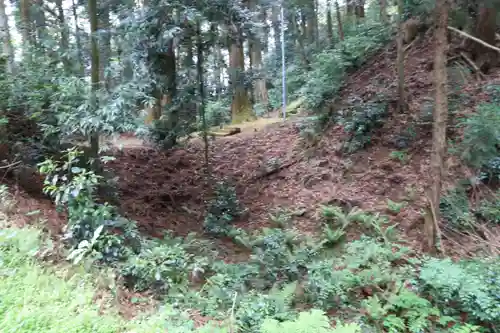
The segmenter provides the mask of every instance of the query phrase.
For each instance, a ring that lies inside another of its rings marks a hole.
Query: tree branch
[[[481,44],[486,47],[496,51],[500,53],[500,48],[497,47],[487,43],[482,40],[460,30],[450,26],[446,27],[450,30],[455,32],[480,44]]]

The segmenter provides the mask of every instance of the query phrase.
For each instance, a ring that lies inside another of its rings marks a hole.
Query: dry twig
[[[450,26],[448,26],[448,29],[457,33],[482,45],[486,47],[496,51],[500,53],[500,48],[499,48],[488,43],[478,38],[464,32],[460,30]]]

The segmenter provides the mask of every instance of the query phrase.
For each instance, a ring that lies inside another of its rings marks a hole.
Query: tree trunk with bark
[[[277,57],[280,58],[281,56],[281,51],[280,34],[281,36],[280,27],[280,9],[279,5],[273,5],[271,11],[271,23],[273,31],[274,39],[275,52]]]
[[[102,87],[107,90],[110,88],[110,80],[106,76],[106,69],[109,65],[111,54],[111,50],[110,11],[107,3],[103,3],[99,9],[98,22],[98,28],[100,32],[100,54],[99,73],[99,77]]]
[[[491,45],[495,45],[495,37],[497,24],[496,20],[497,16],[497,11],[492,0],[487,0],[482,4],[480,6],[475,28],[474,35],[478,38]],[[483,72],[487,72],[492,67],[498,66],[498,53],[480,44],[470,40],[468,47],[472,55],[472,58]]]
[[[437,26],[435,32],[435,55],[434,64],[435,86],[435,106],[433,128],[433,140],[431,160],[431,170],[432,182],[430,203],[434,221],[432,231],[430,235],[426,235],[433,241],[429,244],[436,244],[435,240],[439,235],[438,224],[439,218],[439,206],[441,195],[442,180],[446,147],[446,130],[448,113],[447,86],[447,73],[446,68],[448,43],[447,38],[448,13],[450,4],[448,0],[438,0],[436,7]]]
[[[252,107],[244,82],[244,61],[243,42],[241,34],[238,28],[234,27],[231,38],[230,55],[230,75],[232,91],[233,94],[231,107],[232,123],[236,124],[255,119],[253,112]]]
[[[78,4],[76,0],[72,0],[72,8],[73,16],[75,27],[75,38],[78,57],[79,61],[78,68],[78,73],[82,78],[85,74],[85,70],[83,56],[81,38],[81,30],[79,26],[79,19],[77,11],[77,8]]]
[[[387,0],[379,0],[380,10],[380,18],[383,23],[388,24],[389,22],[389,20],[387,12]]]
[[[336,13],[337,22],[339,39],[342,41],[344,40],[344,34],[342,21],[341,16],[340,9],[338,1],[335,1]]]
[[[33,31],[33,25],[31,20],[30,9],[31,4],[29,0],[20,0],[20,6],[21,26],[22,24],[21,30],[23,42],[23,46],[28,46],[32,45],[33,41],[32,37]],[[25,50],[24,54],[29,56]]]
[[[98,39],[97,35],[98,27],[97,0],[88,0],[88,10],[90,22],[91,44],[91,72],[92,102],[93,111],[97,110],[97,91],[99,88],[99,56]],[[99,169],[98,157],[99,153],[99,133],[95,130],[90,136],[91,153],[94,160],[94,169],[97,170]]]
[[[61,28],[60,33],[60,53],[65,53],[69,48],[69,31],[67,23],[65,18],[63,6],[63,0],[55,0],[55,2],[57,13],[57,21]],[[62,59],[63,65],[67,73],[71,73],[71,62],[68,57],[64,56]]]
[[[6,58],[6,70],[9,74],[14,72],[14,50],[11,41],[10,29],[8,19],[6,12],[5,0],[0,0],[0,37],[2,44],[2,49],[3,53]]]
[[[327,13],[326,11],[327,19],[327,34],[330,45],[334,44],[333,43],[333,28],[332,15],[331,0],[327,0]]]
[[[254,38],[250,41],[251,49],[250,59],[253,67],[253,70],[257,73],[258,77],[254,82],[253,97],[256,102],[262,105],[267,108],[269,105],[269,100],[267,88],[266,83],[266,78],[265,73],[263,69],[262,58],[262,44],[259,37],[265,31],[260,31],[256,38]],[[249,0],[249,7],[251,11],[255,11],[257,3],[256,0]],[[265,20],[262,14],[259,15],[260,20]]]
[[[398,93],[398,112],[402,113],[406,111],[406,105],[405,86],[404,79],[405,81],[404,67],[404,51],[403,47],[404,33],[403,10],[403,0],[398,0],[398,23],[397,46],[397,58],[396,62],[398,81],[397,87]]]

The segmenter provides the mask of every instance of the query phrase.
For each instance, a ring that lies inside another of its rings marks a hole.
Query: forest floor
[[[426,191],[430,183],[429,171],[431,146],[431,125],[418,126],[415,137],[406,151],[404,162],[390,155],[399,149],[393,144],[399,134],[415,124],[415,120],[422,112],[421,107],[426,101],[433,100],[432,39],[422,39],[411,46],[406,56],[405,71],[407,96],[409,111],[398,115],[394,107],[395,103],[390,103],[390,114],[384,126],[373,135],[367,148],[350,155],[341,154],[341,146],[347,136],[340,125],[332,125],[322,136],[320,142],[311,149],[300,134],[302,114],[283,121],[261,120],[239,134],[210,140],[210,173],[214,179],[223,179],[235,186],[238,198],[248,211],[235,225],[252,231],[270,225],[269,214],[282,208],[301,213],[294,218],[294,227],[304,233],[316,233],[322,226],[316,212],[321,205],[340,205],[344,207],[358,207],[366,211],[386,213],[413,248],[418,251],[425,247],[422,211],[427,204]],[[127,135],[113,141],[115,160],[107,164],[119,179],[120,211],[127,217],[137,221],[140,230],[152,236],[160,237],[169,229],[179,236],[194,232],[202,234],[206,205],[211,196],[207,189],[203,142],[198,138],[189,141],[182,147],[166,151],[154,149],[137,138]],[[340,94],[341,103],[355,99],[367,101],[378,95],[395,96],[395,45],[390,44],[348,77]],[[48,227],[58,233],[65,224],[65,217],[55,211],[49,201],[32,198],[21,191],[18,196],[17,224],[26,224],[41,217],[48,222]],[[483,83],[460,74],[462,92],[472,96],[461,108],[461,113],[471,110],[485,97],[477,93]],[[453,156],[446,161],[448,173],[444,178],[445,188],[456,183],[457,179],[472,176]],[[396,214],[388,214],[388,200],[409,203]],[[489,75],[488,79],[500,83],[500,72]],[[456,242],[448,238],[446,247],[454,247]],[[234,247],[230,240],[225,247],[230,252]],[[462,244],[457,252],[464,252]]]
[[[210,174],[216,179],[226,179],[236,187],[238,197],[249,212],[236,224],[252,231],[269,225],[269,214],[280,207],[302,212],[293,225],[304,233],[315,233],[321,225],[316,217],[316,208],[323,204],[339,204],[347,206],[357,206],[367,211],[387,212],[387,199],[397,202],[408,201],[408,205],[397,214],[390,217],[418,251],[424,243],[422,210],[426,205],[425,191],[430,183],[429,166],[431,147],[431,126],[421,126],[406,153],[408,159],[403,163],[389,155],[397,149],[394,145],[395,137],[410,126],[421,112],[421,106],[426,100],[433,99],[432,85],[433,79],[432,71],[433,55],[430,40],[420,40],[411,47],[406,56],[406,87],[408,95],[409,112],[399,115],[391,106],[389,119],[372,139],[372,143],[368,148],[348,156],[343,156],[339,150],[345,136],[341,126],[332,126],[324,135],[314,151],[306,150],[300,135],[300,118],[265,126],[259,131],[221,138],[210,142]],[[206,202],[209,198],[206,188],[203,144],[195,139],[181,148],[168,151],[159,151],[147,147],[129,146],[122,149],[109,165],[120,179],[119,188],[122,212],[139,223],[141,229],[154,236],[161,236],[166,229],[181,235],[191,232],[202,232]],[[378,95],[394,96],[396,90],[395,79],[395,47],[391,44],[349,77],[341,94],[343,101],[356,98],[366,101]],[[447,162],[446,183],[453,184],[460,175],[467,176],[467,171],[451,157]],[[463,91],[475,91],[477,83],[464,77]],[[482,99],[480,95],[466,107],[471,108]]]

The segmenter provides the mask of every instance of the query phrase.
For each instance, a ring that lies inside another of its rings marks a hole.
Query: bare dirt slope
[[[409,160],[405,164],[390,158],[390,153],[395,150],[393,138],[398,132],[407,127],[420,112],[421,105],[426,98],[432,98],[432,40],[424,39],[412,46],[407,54],[406,65],[406,80],[409,108],[408,114],[398,115],[392,108],[390,118],[382,130],[376,134],[370,147],[351,156],[340,156],[339,145],[345,135],[341,127],[335,126],[330,128],[313,154],[306,156],[297,121],[275,124],[255,133],[228,139],[218,139],[211,143],[210,157],[213,175],[217,178],[225,178],[236,186],[239,198],[250,212],[239,223],[249,229],[257,229],[269,223],[268,214],[278,207],[306,210],[303,216],[296,220],[296,226],[305,232],[316,231],[320,225],[314,213],[319,205],[329,203],[357,205],[367,210],[385,211],[388,199],[395,201],[409,200],[411,204],[392,219],[399,224],[401,230],[418,245],[422,238],[418,222],[421,218],[420,210],[425,202],[424,190],[429,184],[428,170],[431,144],[430,137],[430,128],[420,128],[408,151]],[[158,151],[148,148],[125,148],[111,165],[120,180],[121,209],[129,217],[138,221],[142,229],[150,234],[160,236],[166,228],[181,234],[193,231],[202,232],[203,221],[208,194],[205,190],[203,148],[200,142],[193,142],[184,148],[166,152]],[[366,100],[380,94],[387,96],[395,95],[395,48],[390,45],[349,77],[340,95],[346,100],[354,96]],[[463,171],[450,159],[447,163],[454,180]],[[280,165],[280,171],[268,174],[269,167]],[[467,89],[474,89],[474,83],[470,83]]]

